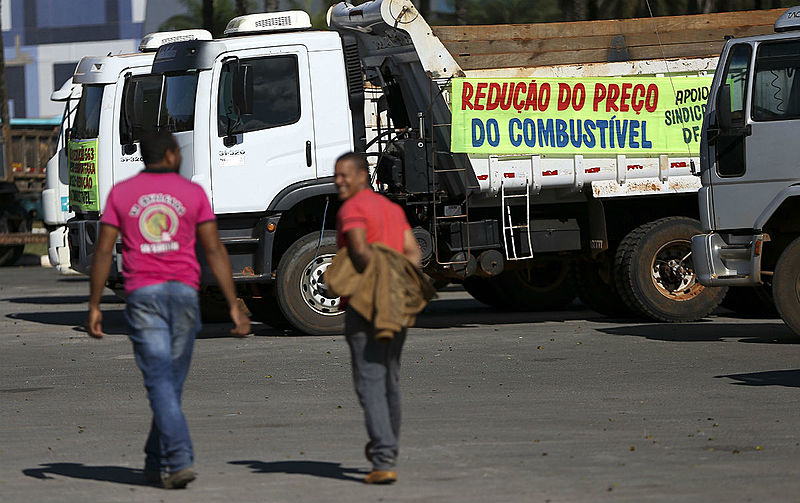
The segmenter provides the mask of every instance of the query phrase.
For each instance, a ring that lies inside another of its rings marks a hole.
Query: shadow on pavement
[[[64,296],[52,296],[30,297],[22,297],[3,299],[6,302],[25,304],[51,305],[72,304],[88,304],[89,299],[89,295],[68,295]],[[124,304],[125,301],[113,295],[106,295],[101,298],[101,304]]]
[[[741,374],[737,374],[714,376],[717,378],[726,378],[738,381],[730,384],[745,386],[771,386],[800,387],[800,369],[794,370],[782,370],[758,372]]]
[[[672,342],[724,342],[728,339],[738,339],[738,342],[770,344],[800,344],[800,340],[783,322],[777,321],[773,323],[712,323],[704,322],[669,324],[650,324],[597,329],[597,331],[611,335],[641,337],[652,340]]]
[[[73,330],[79,332],[85,332],[84,323],[86,321],[88,310],[81,310],[77,311],[26,312],[22,313],[11,313],[7,315],[7,318],[27,321],[49,325],[56,325],[73,327]],[[128,326],[122,310],[103,310],[103,329],[104,333],[112,335],[128,335]]]
[[[587,320],[598,315],[578,303],[573,303],[561,310],[539,311],[506,311],[491,307],[470,298],[462,299],[441,299],[431,302],[422,313],[418,315],[415,327],[428,329],[455,328],[471,326],[499,325],[550,322],[561,322],[569,320]],[[596,321],[612,321],[606,318]]]
[[[60,276],[57,280],[58,282],[75,283],[89,283],[89,277],[84,275],[76,274],[74,275]]]
[[[142,470],[125,467],[115,466],[91,466],[80,463],[46,463],[40,465],[40,468],[30,468],[22,470],[22,473],[27,476],[44,480],[47,479],[53,479],[52,475],[59,475],[79,479],[103,481],[133,485],[148,486],[152,484],[147,483]]]
[[[256,473],[271,473],[300,474],[351,481],[363,482],[363,478],[353,476],[352,474],[366,475],[368,472],[364,470],[351,468],[342,467],[340,463],[313,461],[278,461],[274,462],[252,461],[230,461],[229,464],[246,466],[252,469]]]

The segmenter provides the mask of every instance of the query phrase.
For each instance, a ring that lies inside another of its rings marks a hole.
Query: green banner
[[[69,209],[86,212],[93,211],[99,211],[99,200],[97,178],[98,154],[98,139],[69,141],[68,145],[69,165]]]
[[[682,155],[698,155],[700,133],[712,76],[683,76],[679,77],[654,77],[506,79],[454,79],[452,86],[452,152],[513,155],[552,154],[614,155],[618,154],[650,156],[659,154]]]

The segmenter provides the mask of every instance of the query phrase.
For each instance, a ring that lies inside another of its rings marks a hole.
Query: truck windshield
[[[126,103],[120,115],[120,139],[123,144],[132,143],[141,139],[143,134],[161,128],[166,128],[172,132],[180,132],[192,130],[194,126],[194,110],[197,82],[197,73],[171,75],[146,75],[131,77],[125,84],[123,92],[123,103]]]
[[[800,48],[800,42],[792,40],[787,42],[767,43],[760,45],[757,53],[755,73],[755,80],[753,88],[753,118],[760,121],[794,119],[800,116],[800,58],[797,53]]]
[[[100,112],[104,85],[86,85],[83,89],[76,113],[73,127],[71,137],[77,139],[88,139],[97,138],[99,134]]]
[[[164,105],[161,116],[162,124],[167,126],[173,132],[187,131],[193,129],[195,97],[198,77],[196,73],[177,75],[166,76],[164,88],[162,93]]]

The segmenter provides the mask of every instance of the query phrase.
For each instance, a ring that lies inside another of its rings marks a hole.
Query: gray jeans
[[[396,334],[390,342],[377,342],[372,324],[348,307],[345,316],[345,335],[350,348],[355,389],[364,412],[367,430],[370,440],[367,451],[371,457],[374,470],[390,470],[395,466],[398,453],[398,442],[401,419],[401,411],[399,381],[400,356],[406,336],[406,330]]]

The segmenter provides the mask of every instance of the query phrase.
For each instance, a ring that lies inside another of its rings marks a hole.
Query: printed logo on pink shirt
[[[133,217],[138,217],[138,225],[142,236],[148,243],[140,243],[140,252],[146,254],[176,251],[180,249],[179,243],[173,240],[179,230],[179,215],[185,214],[185,208],[183,204],[171,195],[158,193],[141,196],[131,208],[129,215]]]

